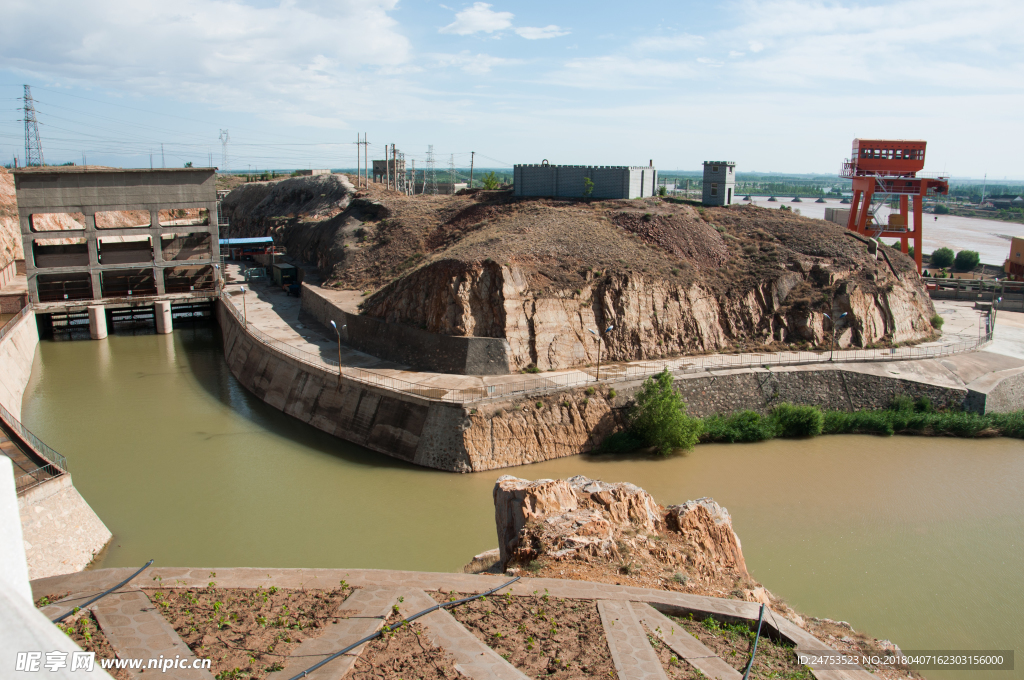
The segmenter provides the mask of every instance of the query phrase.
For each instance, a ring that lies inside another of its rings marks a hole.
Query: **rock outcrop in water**
[[[526,480],[504,475],[498,479],[493,491],[500,567],[544,562],[618,562],[632,570],[650,566],[662,572],[665,568],[690,573],[692,577],[713,580],[723,578],[748,578],[740,542],[733,529],[729,512],[708,497],[675,506],[662,507],[644,490],[630,483],[611,484],[579,476],[563,480]]]

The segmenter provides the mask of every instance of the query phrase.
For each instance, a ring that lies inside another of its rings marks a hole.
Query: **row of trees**
[[[980,264],[980,254],[976,251],[966,250],[962,250],[954,255],[954,250],[944,247],[936,250],[932,253],[929,259],[929,263],[932,268],[943,269],[952,267],[956,271],[966,272],[972,270]]]

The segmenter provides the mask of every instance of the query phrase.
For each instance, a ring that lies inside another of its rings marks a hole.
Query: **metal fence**
[[[16,419],[0,404],[0,420],[39,457],[45,461],[43,465],[25,474],[15,478],[17,494],[21,494],[39,484],[67,472],[68,466],[66,458],[44,443]]]
[[[683,357],[661,362],[614,364],[602,368],[600,382],[608,384],[647,378],[666,369],[675,373],[696,372],[737,368],[787,366],[829,363],[857,363],[929,359],[978,350],[993,339],[994,314],[990,314],[986,331],[976,339],[930,347],[909,347],[811,352],[787,352]],[[465,403],[561,390],[597,382],[596,376],[580,370],[466,389],[451,389],[414,383],[364,369],[345,367],[340,370],[347,379],[437,401]],[[339,371],[337,360],[304,351],[275,339],[246,323],[242,313],[227,294],[221,294],[225,306],[253,338],[266,345],[311,366],[332,371]]]

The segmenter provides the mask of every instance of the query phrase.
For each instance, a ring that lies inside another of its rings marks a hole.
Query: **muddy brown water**
[[[752,575],[803,613],[840,620],[909,649],[1012,649],[1024,643],[1024,441],[848,436],[742,445],[706,445],[685,456],[663,459],[581,456],[509,470],[459,475],[413,467],[326,435],[263,404],[237,384],[224,363],[215,326],[199,325],[166,335],[112,336],[105,341],[41,342],[23,407],[25,424],[68,458],[75,485],[116,536],[96,567],[137,566],[152,558],[164,566],[348,567],[456,571],[476,553],[496,546],[491,490],[497,476],[510,473],[533,479],[581,475],[639,484],[664,505],[710,495],[730,510]],[[969,678],[973,674],[929,671],[927,677]],[[983,673],[984,678],[1024,677],[1020,671]]]

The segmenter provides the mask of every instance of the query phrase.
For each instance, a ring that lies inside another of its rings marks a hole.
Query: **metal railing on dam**
[[[601,383],[613,383],[643,379],[666,370],[679,373],[741,368],[825,364],[900,361],[930,359],[978,350],[993,340],[994,313],[990,313],[987,329],[975,339],[931,347],[911,347],[813,352],[748,353],[731,355],[689,356],[666,361],[617,364],[602,367]],[[505,382],[473,388],[447,388],[411,382],[369,370],[346,366],[339,369],[338,361],[305,351],[273,338],[249,324],[228,295],[222,293],[220,297],[227,309],[250,336],[266,346],[316,368],[340,371],[344,377],[362,383],[435,401],[465,403],[530,394],[557,391],[599,382],[595,376],[582,371],[574,371],[512,382]]]
[[[15,478],[16,492],[20,495],[41,483],[68,472],[68,466],[66,458],[43,442],[19,421],[0,404],[0,418],[8,430],[14,433],[33,454],[42,460],[44,464]]]

